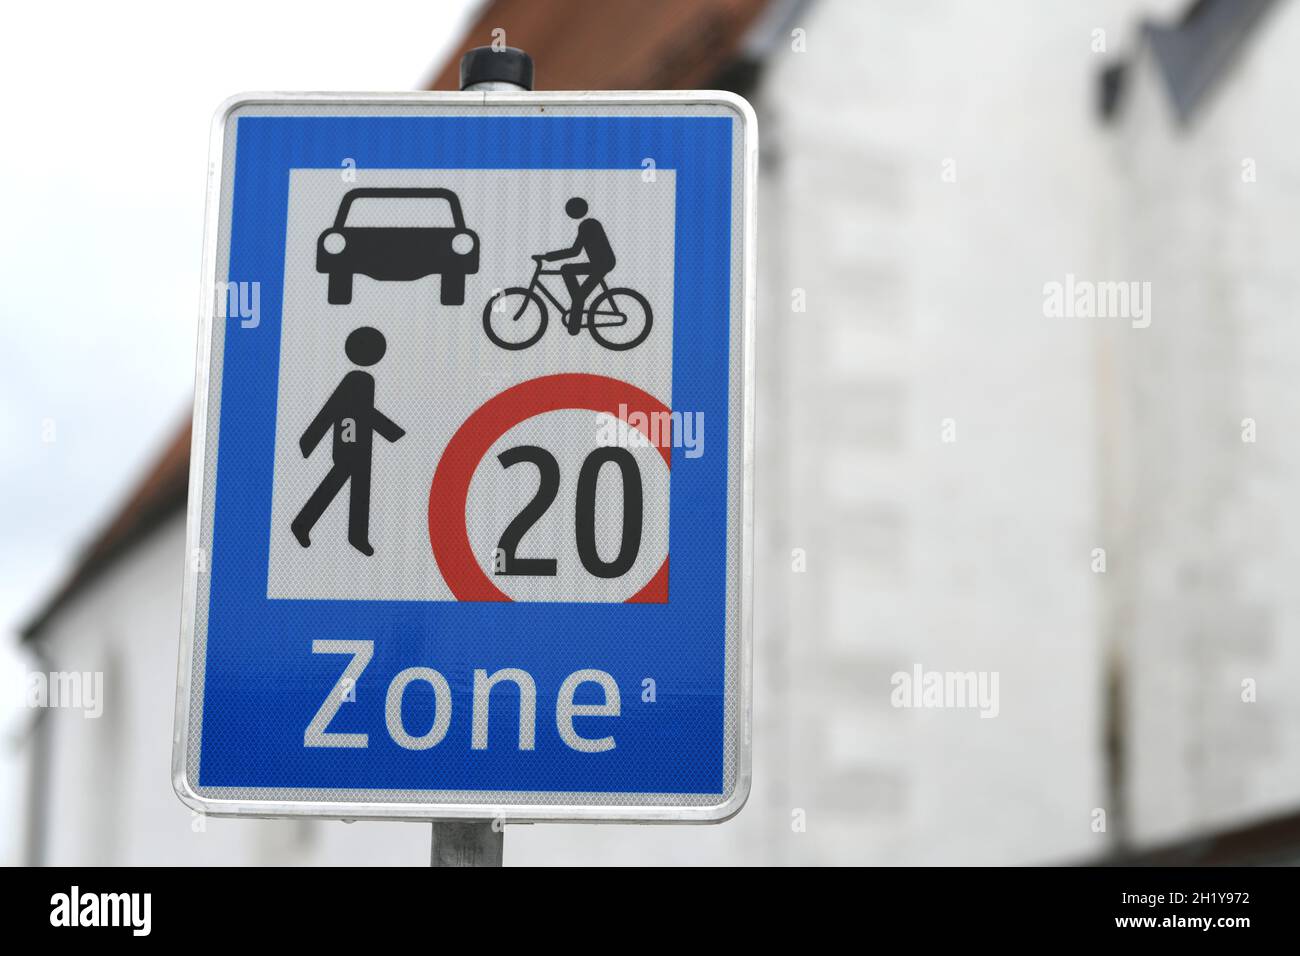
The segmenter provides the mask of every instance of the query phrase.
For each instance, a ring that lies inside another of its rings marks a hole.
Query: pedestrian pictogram
[[[367,371],[355,370],[347,374],[303,434],[299,443],[304,457],[309,457],[327,432],[333,432],[333,466],[292,523],[292,532],[303,547],[310,547],[310,531],[345,484],[349,485],[348,542],[367,557],[375,553],[368,536],[373,448],[375,434],[393,443],[406,433],[375,407],[375,379]],[[344,347],[348,358],[358,366],[374,366],[384,355],[387,346],[383,334],[372,328],[364,327],[351,332]]]

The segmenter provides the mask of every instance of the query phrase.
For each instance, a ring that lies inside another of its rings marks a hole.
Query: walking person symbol
[[[375,432],[390,442],[397,442],[406,432],[374,407],[375,380],[369,372],[355,369],[347,373],[300,438],[299,446],[305,459],[310,456],[327,431],[333,429],[333,466],[291,524],[292,533],[304,548],[310,546],[310,531],[345,484],[349,482],[348,542],[367,557],[375,552],[369,541],[369,517],[373,438]],[[346,356],[358,366],[373,366],[382,359],[386,350],[386,339],[376,328],[362,327],[350,333],[345,343]]]

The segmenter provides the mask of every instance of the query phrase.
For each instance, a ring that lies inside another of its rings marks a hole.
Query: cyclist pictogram
[[[492,296],[483,309],[483,327],[489,339],[502,349],[519,350],[533,346],[544,335],[549,317],[547,299],[558,312],[567,331],[576,337],[585,327],[599,344],[614,351],[630,350],[647,339],[654,319],[651,308],[644,295],[628,287],[610,287],[605,279],[617,261],[600,221],[587,217],[588,203],[578,196],[567,201],[564,209],[571,218],[582,219],[573,246],[532,256],[536,266],[528,286],[505,288]],[[555,274],[561,276],[571,299],[567,308],[541,277]],[[575,259],[555,269],[544,268],[546,262]],[[585,304],[589,294],[600,291],[588,309]]]

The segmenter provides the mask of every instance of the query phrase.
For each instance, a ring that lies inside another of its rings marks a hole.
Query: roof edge
[[[113,566],[116,560],[144,540],[176,512],[183,512],[187,501],[191,424],[187,422],[177,432],[142,479],[134,484],[126,502],[113,512],[113,516],[81,553],[72,571],[58,588],[17,631],[22,642],[38,638],[49,623],[62,609]]]

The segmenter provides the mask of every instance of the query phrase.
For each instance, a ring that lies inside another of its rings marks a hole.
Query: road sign
[[[189,539],[173,769],[175,788],[186,804],[210,814],[439,819],[717,821],[736,813],[749,792],[751,499],[756,128],[749,105],[727,93],[464,93],[369,96],[243,96],[224,105],[214,125],[189,505]]]

